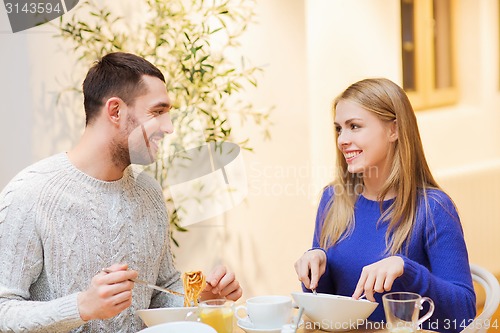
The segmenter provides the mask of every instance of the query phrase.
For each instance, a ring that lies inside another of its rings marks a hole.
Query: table
[[[355,329],[357,330],[352,330],[347,332],[368,333],[389,333],[389,330],[385,329]],[[302,329],[297,330],[297,333],[323,333],[326,331],[316,330],[310,330],[304,329],[300,328]],[[417,332],[420,333],[437,333],[433,331],[421,330]]]
[[[389,333],[389,329],[382,328],[380,323],[373,323],[369,322],[365,327],[360,328],[345,332],[362,333]],[[315,328],[313,322],[306,321],[297,331],[297,333],[324,333],[325,331]],[[244,333],[246,332],[235,324],[235,328],[232,333]],[[421,330],[417,333],[436,333],[435,331]]]

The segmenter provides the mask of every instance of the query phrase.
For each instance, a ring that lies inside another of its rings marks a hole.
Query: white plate
[[[166,333],[164,332],[173,333],[217,333],[213,328],[208,325],[202,323],[196,322],[191,322],[181,321],[179,322],[174,322],[166,323],[149,327],[138,332],[139,333]]]

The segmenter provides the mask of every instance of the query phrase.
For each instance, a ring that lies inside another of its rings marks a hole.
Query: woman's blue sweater
[[[403,248],[399,255],[404,261],[404,273],[394,283],[391,291],[403,291],[414,292],[431,298],[435,304],[435,310],[433,315],[422,327],[442,332],[459,332],[475,318],[475,295],[472,283],[467,251],[460,221],[454,205],[449,197],[441,190],[427,190],[428,206],[427,212],[422,197],[419,199],[416,220],[407,249]],[[345,239],[325,250],[327,257],[327,265],[326,272],[320,279],[317,292],[348,296],[352,295],[355,289],[363,267],[390,256],[386,251],[386,238],[387,223],[378,223],[381,213],[379,202],[368,200],[360,194],[355,205],[355,225],[351,234]],[[318,210],[313,244],[313,248],[321,248],[319,243],[320,235],[327,209],[331,205],[334,192],[332,187],[327,187],[322,196]],[[379,305],[368,319],[372,321],[386,321],[382,303],[382,294],[374,294]],[[383,209],[387,209],[394,199],[383,202]],[[427,311],[428,307],[424,307],[423,311]]]

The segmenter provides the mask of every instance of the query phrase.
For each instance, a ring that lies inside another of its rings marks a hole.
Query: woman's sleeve
[[[456,209],[450,198],[444,193],[439,191],[433,192],[429,195],[429,211],[422,215],[426,216],[424,229],[426,242],[425,246],[429,262],[428,268],[402,255],[404,262],[404,275],[399,279],[405,289],[431,298],[435,304],[435,311],[428,324],[433,323],[443,330],[451,332],[459,332],[473,320],[476,314],[475,297],[469,263],[467,250],[461,225]]]
[[[334,194],[333,189],[330,185],[324,189],[318,208],[316,217],[314,235],[313,237],[312,248],[309,250],[320,249],[326,253],[327,259],[326,270],[324,274],[320,277],[316,291],[323,293],[334,293],[334,286],[333,281],[331,275],[331,270],[329,267],[329,262],[332,260],[328,256],[328,251],[320,246],[320,239],[321,233],[324,223],[325,218],[332,202],[332,198]],[[302,283],[302,289],[307,292],[311,291],[307,289]]]

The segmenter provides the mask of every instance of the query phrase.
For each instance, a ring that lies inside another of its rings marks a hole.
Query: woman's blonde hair
[[[416,215],[419,193],[423,194],[424,203],[427,207],[427,188],[439,188],[431,173],[425,158],[416,118],[413,109],[407,96],[401,88],[390,80],[383,78],[374,78],[360,81],[351,85],[334,100],[333,107],[334,118],[337,105],[341,100],[353,102],[376,115],[383,121],[396,121],[398,135],[398,139],[394,142],[392,151],[393,161],[388,178],[385,182],[377,199],[380,203],[382,214],[379,223],[388,223],[388,229],[386,235],[387,252],[393,255],[401,251],[404,243],[411,235]],[[334,195],[328,204],[324,216],[324,224],[321,232],[320,243],[322,247],[327,248],[348,237],[354,226],[354,205],[363,187],[363,179],[361,175],[349,173],[344,156],[337,146],[337,160],[336,177],[332,184],[334,191]],[[385,197],[391,190],[397,194],[393,202],[386,210],[382,212],[382,204]]]

